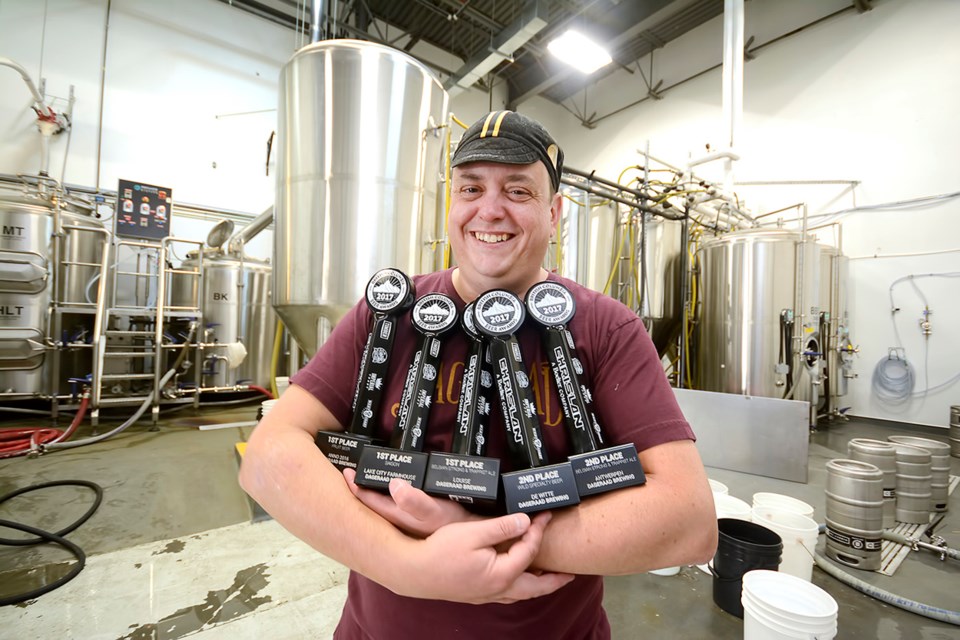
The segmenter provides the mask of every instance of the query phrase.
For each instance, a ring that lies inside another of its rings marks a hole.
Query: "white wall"
[[[960,47],[956,43],[956,25],[960,23],[960,3],[947,0],[916,0],[912,2],[878,1],[873,10],[862,14],[850,10],[761,49],[745,66],[743,126],[736,146],[743,159],[736,166],[736,180],[860,180],[852,193],[844,185],[740,187],[736,190],[755,214],[806,201],[812,214],[960,191],[954,160],[960,139],[956,110],[960,94]],[[871,391],[872,370],[896,343],[890,312],[889,289],[894,280],[909,275],[960,271],[960,199],[890,211],[863,211],[842,216],[843,252],[851,257],[849,286],[852,338],[861,348],[846,404],[854,415],[947,427],[950,405],[960,404],[960,382],[893,407],[880,403]],[[649,141],[651,154],[679,165],[704,152],[704,144],[723,147],[721,71],[717,69],[668,91],[662,101],[649,100],[601,121],[594,130],[585,129],[566,110],[536,98],[518,107],[559,132],[569,165],[615,179],[623,168],[642,161],[636,151]],[[908,281],[895,286],[896,321],[908,359],[916,370],[916,391],[945,382],[960,372],[960,344],[954,327],[960,326],[960,278],[915,279],[933,311],[933,333],[926,342],[917,326],[924,305]],[[654,75],[668,86],[721,62],[723,19],[719,18],[655,52]],[[851,3],[819,0],[801,3],[775,1],[746,3],[746,36],[756,35],[755,46]],[[588,90],[588,106],[602,116],[643,96],[647,92],[639,76],[619,71]],[[895,254],[950,250],[954,252],[905,257],[883,257]],[[720,167],[703,167],[703,175],[719,180]],[[832,229],[824,234],[825,242],[835,237]]]

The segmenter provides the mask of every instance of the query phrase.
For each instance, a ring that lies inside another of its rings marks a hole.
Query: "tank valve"
[[[930,320],[930,316],[932,312],[928,307],[924,307],[922,314],[923,317],[919,320],[919,324],[921,331],[924,336],[928,336],[932,334],[932,329]]]

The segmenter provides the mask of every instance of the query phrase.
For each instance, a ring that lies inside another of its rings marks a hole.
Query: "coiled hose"
[[[94,502],[84,515],[64,529],[53,533],[16,522],[0,519],[0,526],[33,534],[37,538],[17,539],[0,538],[0,545],[15,546],[28,546],[50,542],[60,545],[70,551],[77,559],[77,563],[62,577],[40,588],[24,593],[0,597],[0,606],[15,604],[36,598],[65,584],[77,576],[84,567],[86,556],[80,547],[63,537],[87,521],[99,507],[102,501],[103,491],[99,485],[85,480],[61,480],[38,484],[17,490],[0,497],[0,504],[25,493],[54,486],[83,486],[91,489],[96,493]]]

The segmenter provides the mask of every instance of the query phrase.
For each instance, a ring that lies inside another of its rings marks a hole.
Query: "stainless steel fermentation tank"
[[[776,229],[733,232],[708,241],[700,249],[702,304],[697,325],[694,381],[696,388],[710,391],[778,398],[787,396],[816,405],[820,381],[819,364],[821,350],[818,329],[820,303],[819,290],[820,249],[811,237],[804,243],[801,233]]]
[[[98,288],[95,284],[103,267],[108,233],[90,210],[79,204],[42,195],[37,191],[33,196],[0,196],[0,394],[9,397],[48,396],[56,392],[62,382],[59,370],[62,363],[75,377],[90,373],[92,335]]]
[[[633,218],[634,232],[632,245],[626,228],[631,222],[630,212],[623,213],[617,203],[572,187],[562,189],[563,195],[561,217],[556,236],[547,254],[544,267],[596,291],[605,292],[626,302],[626,291],[631,290],[633,307],[638,307],[641,276],[645,284],[643,308],[640,313],[659,353],[664,353],[679,324],[681,311],[680,298],[682,235],[682,223],[645,214],[642,234],[639,222]]]
[[[853,360],[856,349],[851,342],[849,321],[847,288],[849,259],[834,246],[820,244],[820,327],[821,345],[824,356],[822,360],[824,382],[819,411],[831,417],[841,413],[843,398],[848,392],[848,380],[856,376],[853,370]]]
[[[333,324],[361,297],[368,279],[379,268],[396,267],[410,274],[432,271],[442,265],[442,221],[436,206],[448,97],[437,78],[420,63],[400,50],[368,42],[340,39],[317,42],[297,51],[280,72],[273,305],[306,354],[313,355],[328,323]]]
[[[202,258],[197,251],[189,252],[178,271],[196,270],[203,259],[203,290],[199,298],[205,325],[199,335],[198,341],[204,344],[202,360],[202,384],[204,388],[228,387],[240,384],[253,384],[270,388],[271,362],[277,319],[270,302],[271,267],[269,261],[256,259],[225,249],[204,247]],[[171,277],[171,304],[175,306],[189,306],[197,299],[198,278],[174,273]],[[246,356],[238,366],[231,367],[227,351],[230,345],[241,341],[246,351]],[[193,373],[187,373],[183,378],[192,379]]]

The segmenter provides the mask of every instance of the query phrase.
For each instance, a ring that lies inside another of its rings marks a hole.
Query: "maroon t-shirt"
[[[609,625],[602,607],[602,576],[581,576],[551,595],[508,605],[473,605],[402,597],[351,571],[347,601],[335,637],[339,640],[419,640],[427,629],[431,637],[489,638],[500,637],[594,640],[609,638]],[[694,438],[663,373],[661,362],[639,317],[619,302],[554,274],[549,277],[572,290],[577,312],[569,326],[584,371],[579,380],[592,391],[594,408],[609,445],[633,442],[639,451],[670,441]],[[291,381],[315,395],[343,425],[348,424],[360,361],[373,318],[362,300],[340,322],[314,358]],[[561,462],[571,453],[563,423],[561,406],[537,328],[529,318],[516,334],[536,401],[549,462]],[[450,451],[461,381],[469,344],[462,330],[455,330],[444,338],[438,381],[428,423],[425,451]],[[419,341],[407,315],[400,319],[392,351],[378,426],[380,437],[389,441],[408,366]],[[490,413],[487,456],[501,458],[502,472],[517,468],[509,456],[499,404]],[[413,277],[418,296],[435,291],[451,296],[460,312],[465,304],[453,287],[451,270]]]

